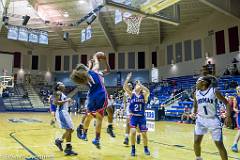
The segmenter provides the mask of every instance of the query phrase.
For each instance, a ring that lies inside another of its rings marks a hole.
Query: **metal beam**
[[[143,11],[150,14],[153,14],[163,10],[164,9],[165,9],[179,2],[180,1],[182,0],[164,0],[166,1],[159,0],[155,0],[145,5],[143,5],[139,8]]]
[[[61,28],[55,26],[51,26],[53,27],[50,27],[53,31],[57,33],[62,40],[63,38],[63,34],[64,34]],[[75,52],[77,52],[77,46],[73,43],[71,39],[70,38],[66,40],[67,43],[70,48],[71,49]],[[31,4],[36,11],[38,11],[38,7],[39,5],[37,0],[28,0],[29,4]]]
[[[117,47],[115,41],[112,36],[110,32],[109,31],[108,27],[103,18],[101,13],[99,13],[98,16],[98,20],[101,27],[104,33],[105,37],[106,37],[108,42],[112,48],[115,52],[117,51]]]
[[[222,13],[236,18],[240,20],[240,5],[239,0],[220,0],[222,1],[216,0],[201,0],[199,1],[210,7]]]
[[[176,26],[180,24],[179,20],[177,19],[173,19],[172,17],[168,17],[164,15],[160,14],[149,14],[142,11],[138,9],[130,7],[127,7],[123,4],[117,4],[114,2],[106,0],[104,0],[105,5],[109,6],[113,8],[120,9],[124,11],[129,12],[129,11],[136,14],[141,15],[144,17],[154,20],[163,22],[169,24],[175,25]]]

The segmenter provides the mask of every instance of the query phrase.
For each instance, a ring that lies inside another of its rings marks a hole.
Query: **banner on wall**
[[[157,83],[159,82],[159,70],[156,68],[152,68],[151,73],[151,81]]]

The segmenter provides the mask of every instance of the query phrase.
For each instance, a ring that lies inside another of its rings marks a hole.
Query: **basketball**
[[[106,55],[102,52],[97,52],[95,55],[98,60],[102,60],[106,59]]]

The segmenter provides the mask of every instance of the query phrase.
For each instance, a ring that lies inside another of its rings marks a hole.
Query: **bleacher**
[[[218,87],[219,91],[223,94],[221,95],[225,96],[227,92],[229,96],[236,96],[236,92],[235,87],[232,88],[228,86],[226,89],[226,84],[227,82],[230,86],[229,82],[235,81],[238,84],[240,84],[240,76],[223,76],[218,79]],[[166,117],[170,117],[179,118],[184,112],[185,107],[192,109],[193,105],[193,102],[189,101],[185,101],[181,102],[182,101],[178,102],[178,105],[173,105],[167,108],[166,107],[165,113],[166,111]],[[177,77],[172,78],[168,78],[171,80],[175,80],[177,84],[176,85],[178,88],[179,86],[181,87],[188,90],[192,88],[195,84],[197,79],[190,76],[183,76],[185,77],[181,77],[177,78]]]

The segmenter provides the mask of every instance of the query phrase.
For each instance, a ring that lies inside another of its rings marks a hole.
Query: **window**
[[[177,63],[182,62],[182,42],[178,42],[180,43],[176,43],[175,46],[176,62]]]
[[[173,53],[173,45],[168,45],[167,48],[167,64],[172,64],[172,60],[174,60]]]
[[[70,59],[70,57],[68,56],[64,56],[64,71],[69,71]]]
[[[115,68],[115,53],[109,53],[109,64],[110,68],[114,70]]]
[[[193,60],[192,59],[192,51],[191,44],[191,40],[188,40],[184,41],[184,47],[185,57],[185,61]]]
[[[128,68],[131,69],[135,69],[135,52],[129,52],[128,55]]]
[[[61,56],[55,56],[55,71],[61,71]]]
[[[217,55],[222,54],[226,53],[225,52],[225,41],[224,34],[224,30],[220,31],[219,31],[215,33],[216,41],[216,53]]]
[[[79,56],[77,55],[73,55],[72,58],[72,68],[74,69],[77,65],[79,62]]]
[[[194,43],[194,59],[202,58],[202,46],[200,38],[199,40],[194,40],[193,45]]]
[[[145,67],[145,52],[138,52],[138,69],[144,69]]]
[[[14,68],[20,68],[21,66],[21,53],[17,52],[15,52],[14,55]]]
[[[239,38],[238,31],[238,27],[236,26],[237,27],[233,27],[228,29],[229,39],[229,44],[230,52],[240,51],[239,50]]]
[[[125,67],[125,53],[119,53],[118,56],[118,69],[124,69]]]
[[[81,63],[85,65],[87,65],[87,55],[81,55]]]
[[[37,55],[33,55],[32,58],[32,70],[38,70],[39,57]]]
[[[152,52],[152,63],[153,67],[157,67],[157,52]]]

